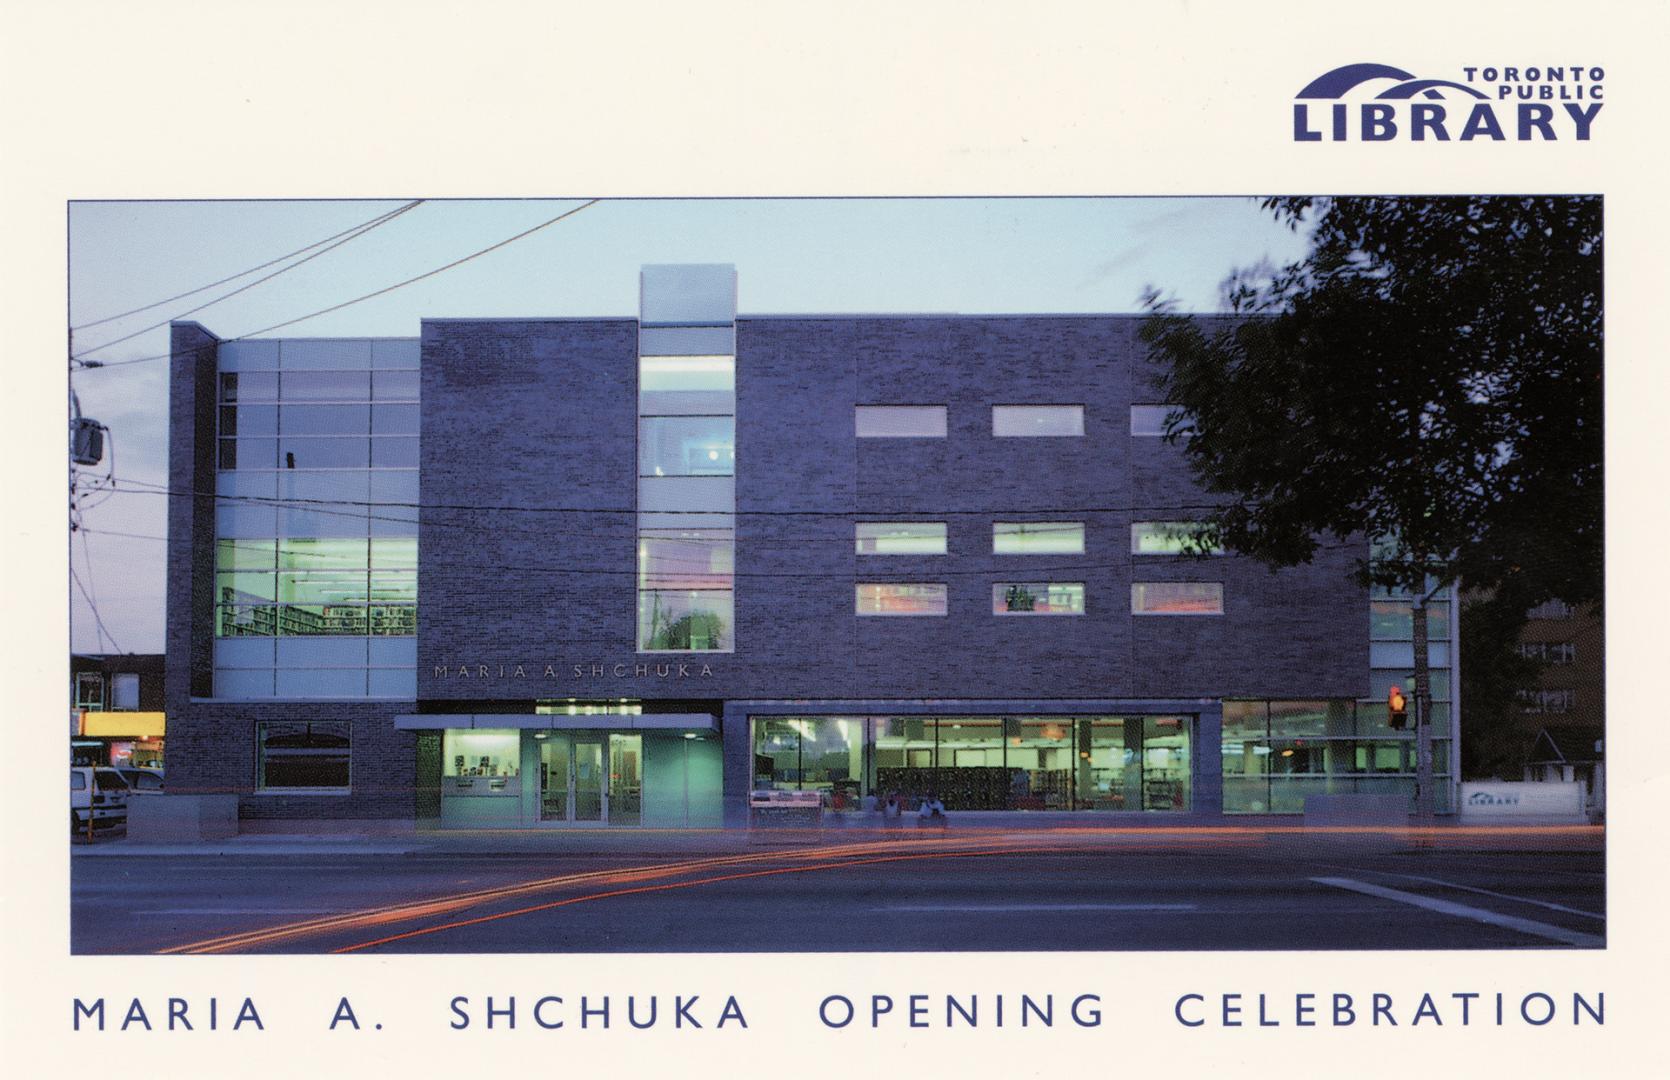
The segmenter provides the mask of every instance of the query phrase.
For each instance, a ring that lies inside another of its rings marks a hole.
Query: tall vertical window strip
[[[214,694],[231,698],[414,697],[416,689],[417,530],[419,409],[419,346],[415,340],[311,340],[227,343],[221,346],[218,385]]]
[[[738,450],[735,430],[734,271],[728,267],[668,267],[646,267],[642,280],[639,342],[638,511],[636,648],[643,652],[729,652],[734,646],[735,476]]]

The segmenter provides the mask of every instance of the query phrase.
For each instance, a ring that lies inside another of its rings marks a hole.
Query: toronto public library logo
[[[1604,68],[1589,65],[1467,66],[1460,68],[1461,80],[1425,78],[1395,67],[1374,63],[1358,63],[1335,68],[1314,79],[1296,94],[1293,109],[1293,137],[1296,142],[1490,141],[1587,141],[1604,99]]]

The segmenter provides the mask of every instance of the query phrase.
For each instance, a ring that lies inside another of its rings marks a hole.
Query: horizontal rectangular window
[[[419,441],[418,437],[398,436],[385,436],[371,439],[371,458],[370,463],[373,468],[417,468],[419,464]]]
[[[1569,604],[1560,600],[1549,600],[1530,610],[1527,614],[1527,618],[1535,620],[1565,619],[1572,617],[1575,609]]]
[[[279,410],[280,433],[284,435],[364,435],[370,432],[370,406],[362,404],[301,405],[284,404]]]
[[[269,722],[257,724],[257,789],[262,790],[316,790],[347,791],[351,781],[351,724],[327,721],[307,723]]]
[[[374,401],[417,401],[420,397],[420,375],[419,371],[397,370],[372,372],[372,397]]]
[[[730,355],[683,355],[679,356],[641,356],[639,363],[639,414],[645,416],[692,415],[706,414],[717,415],[732,414],[735,410],[735,357]]]
[[[641,532],[639,538],[639,588],[645,590],[728,590],[734,585],[734,532],[724,529],[689,529],[685,530],[660,530]]]
[[[639,590],[638,595],[638,651],[731,651],[734,610],[733,592],[726,590]]]
[[[220,436],[224,438],[274,436],[278,435],[278,407],[273,405],[247,405],[235,406],[227,405],[220,408]]]
[[[1182,412],[1181,407],[1173,404],[1137,404],[1130,407],[1130,430],[1132,436],[1145,437],[1157,437],[1166,435],[1168,418],[1173,414]],[[1188,434],[1188,423],[1186,418],[1179,416],[1180,434]]]
[[[223,470],[236,469],[273,469],[277,463],[277,439],[268,438],[236,439],[226,438],[219,440],[218,467]]]
[[[992,410],[993,435],[997,437],[1061,437],[1082,436],[1084,432],[1084,405],[993,405]]]
[[[418,435],[420,428],[420,406],[413,404],[375,404],[371,411],[371,432],[377,435]]]
[[[1204,524],[1196,522],[1134,522],[1131,527],[1131,551],[1137,555],[1178,555],[1223,554],[1224,550],[1220,543],[1204,543],[1196,538]]]
[[[280,440],[278,467],[287,469],[334,468],[365,468],[369,465],[370,439],[364,435],[357,437],[297,437]]]
[[[273,570],[275,565],[275,540],[244,540],[222,539],[217,542],[216,567],[222,571],[245,570]]]
[[[367,339],[285,339],[280,342],[280,368],[287,370],[336,370],[370,368],[372,364],[371,340]]]
[[[366,566],[367,542],[364,538],[346,539],[282,539],[277,542],[277,564],[279,569],[304,571],[319,570],[349,570],[362,569]]]
[[[400,604],[414,604],[417,599],[417,575],[415,570],[377,570],[370,573],[369,602],[373,605]]]
[[[1575,690],[1568,688],[1518,690],[1516,694],[1519,706],[1522,711],[1535,714],[1554,713],[1569,713],[1575,708]]]
[[[992,586],[992,610],[995,615],[1080,615],[1084,614],[1085,588],[1084,583],[999,583]]]
[[[376,569],[399,568],[415,569],[418,565],[417,538],[377,538],[370,541],[371,560],[370,565]]]
[[[947,405],[860,405],[855,408],[855,436],[862,438],[945,438],[947,433]]]
[[[227,371],[220,374],[220,400],[227,403],[248,402],[267,402],[276,401],[278,397],[278,376],[276,371],[235,372]]]
[[[680,357],[722,355],[735,355],[735,331],[733,325],[652,327],[640,325],[639,336],[639,355],[643,357]]]
[[[286,371],[281,375],[279,387],[281,399],[286,402],[317,401],[346,401],[361,402],[370,400],[371,371],[314,371]]]
[[[1131,588],[1133,615],[1221,615],[1223,611],[1223,584],[1214,582],[1137,582]]]
[[[735,486],[733,478],[728,476],[646,477],[639,479],[639,497],[638,508],[641,513],[672,512],[696,512],[733,513],[735,505]]]
[[[947,585],[941,584],[860,583],[856,585],[856,614],[863,616],[944,616],[947,612]]]
[[[417,369],[421,363],[421,341],[417,339],[376,339],[371,341],[371,366],[375,369]]]
[[[1083,523],[1071,522],[993,522],[993,554],[1082,554],[1085,549],[1085,527]]]
[[[861,522],[856,524],[856,553],[862,555],[944,555],[947,551],[947,525],[942,522]]]
[[[735,420],[733,416],[692,416],[660,417],[642,417],[639,422],[639,476],[644,477],[729,476],[735,472]]]
[[[278,600],[288,603],[321,604],[365,603],[367,599],[367,571],[363,568],[353,570],[312,570],[300,572],[285,572],[278,575]]]
[[[216,601],[221,604],[249,604],[270,603],[276,600],[276,578],[269,565],[266,572],[222,572],[216,574]]]
[[[1574,642],[1521,642],[1517,647],[1517,652],[1521,657],[1556,664],[1569,664],[1575,661],[1576,652]]]
[[[1378,640],[1412,641],[1412,604],[1406,600],[1377,599],[1371,601],[1371,639]],[[1449,638],[1449,605],[1446,601],[1426,604],[1428,640],[1444,640]]]

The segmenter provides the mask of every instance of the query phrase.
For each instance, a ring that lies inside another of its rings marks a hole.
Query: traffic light
[[[1388,706],[1389,726],[1394,729],[1403,729],[1407,727],[1408,720],[1407,707],[1407,700],[1399,686],[1393,684],[1388,691]]]

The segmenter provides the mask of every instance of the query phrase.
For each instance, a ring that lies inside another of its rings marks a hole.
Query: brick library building
[[[933,792],[952,814],[1157,815],[1203,823],[1301,811],[1308,794],[1415,793],[1414,733],[1389,726],[1385,696],[1413,664],[1409,603],[1353,580],[1367,547],[1326,546],[1312,564],[1278,572],[1231,552],[1188,552],[1191,527],[1210,507],[1166,427],[1136,315],[738,315],[732,266],[644,266],[638,317],[423,320],[416,338],[227,340],[190,321],[172,326],[166,696],[170,792],[237,794],[245,822],[380,819],[428,828],[720,827],[747,823],[750,804],[786,791],[841,814],[897,792],[907,802]],[[1430,608],[1436,803],[1454,807],[1454,617],[1445,599]]]

